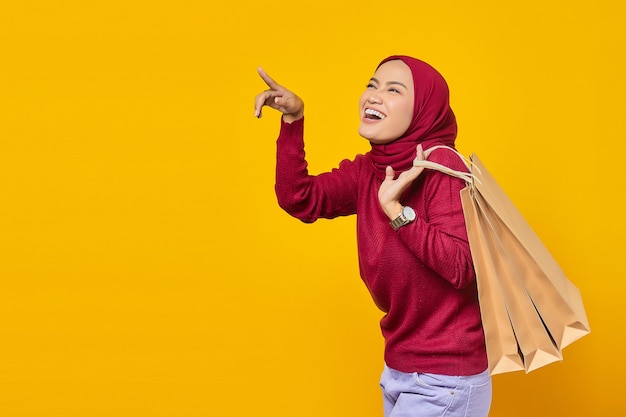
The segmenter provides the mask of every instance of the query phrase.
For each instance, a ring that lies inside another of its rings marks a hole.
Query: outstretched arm
[[[304,121],[303,117],[304,105],[302,100],[295,94],[272,79],[262,68],[258,68],[258,72],[268,88],[255,97],[255,117],[260,118],[265,105],[282,113],[281,130],[277,143],[276,183],[275,189],[279,204],[286,212],[305,222],[312,222],[319,218],[331,218],[355,213],[357,188],[356,175],[356,164],[344,160],[338,169],[317,175],[309,175],[304,150]]]

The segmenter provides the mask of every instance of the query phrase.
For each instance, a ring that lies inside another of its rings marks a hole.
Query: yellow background
[[[358,275],[353,217],[304,225],[286,215],[277,206],[273,192],[274,142],[278,129],[278,114],[267,109],[263,120],[253,118],[253,97],[265,87],[255,73],[258,65],[306,99],[307,149],[312,173],[334,168],[339,160],[367,150],[367,143],[356,134],[358,97],[380,58],[395,53],[414,55],[436,66],[449,82],[460,129],[458,145],[465,155],[475,151],[492,171],[583,295],[593,332],[564,351],[565,360],[533,372],[495,376],[492,416],[587,416],[623,414],[624,334],[624,155],[626,3],[620,0],[434,1],[252,1],[22,0],[0,4],[0,415],[10,417],[191,416],[382,416],[378,379],[382,364],[382,341],[378,327],[379,316]]]

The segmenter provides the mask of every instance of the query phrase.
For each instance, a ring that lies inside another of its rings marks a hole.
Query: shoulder
[[[338,168],[333,169],[332,172],[336,172],[338,171],[354,177],[356,179],[360,177],[364,172],[367,172],[367,168],[370,164],[369,160],[363,155],[359,154],[352,159],[344,159],[339,162]]]
[[[351,166],[352,168],[360,171],[365,167],[371,165],[371,162],[367,156],[362,154],[358,154],[352,159],[345,159],[340,162],[340,166]]]
[[[467,171],[467,168],[461,156],[458,155],[453,149],[445,148],[440,148],[433,150],[427,160],[440,164],[457,171]]]

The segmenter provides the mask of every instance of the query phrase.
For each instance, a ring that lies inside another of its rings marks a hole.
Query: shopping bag
[[[539,311],[544,313],[542,317],[558,348],[563,348],[589,333],[589,325],[579,290],[566,276],[563,271],[511,201],[489,173],[477,156],[473,155],[472,162],[476,179],[475,188],[485,201],[484,211],[492,210],[492,217],[501,220],[490,223],[496,228],[495,233],[501,237],[511,262],[520,272],[520,276],[531,298]]]
[[[511,252],[505,244],[506,239],[511,237],[508,230],[497,230],[501,225],[497,217],[490,216],[489,207],[482,198],[481,194],[476,194],[474,198],[475,203],[478,208],[479,221],[469,227],[477,227],[484,236],[480,244],[486,246],[489,250],[489,260],[495,264],[495,277],[503,295],[508,315],[510,319],[525,370],[529,372],[540,367],[562,359],[561,353],[553,341],[550,334],[545,328],[541,317],[532,300],[528,295],[521,276],[525,271],[519,267],[516,261],[516,254]],[[491,372],[496,373],[509,372],[508,368],[494,367]],[[485,272],[477,270],[477,277],[489,279]],[[532,263],[532,259],[524,259],[523,262]]]
[[[476,270],[478,291],[490,369],[491,374],[524,370],[528,372],[562,359],[562,349],[590,332],[589,326],[579,290],[567,278],[560,267],[511,201],[475,154],[467,165],[469,173],[454,170],[429,161],[415,161],[414,165],[437,170],[464,179],[468,185],[461,192],[461,196],[473,261]],[[427,155],[440,147],[428,149]],[[453,148],[443,147],[455,152]]]
[[[491,374],[524,370],[524,364],[511,323],[504,296],[497,280],[498,273],[492,260],[492,256],[488,249],[485,234],[478,225],[480,224],[477,203],[473,200],[469,186],[461,191],[461,196],[467,227],[468,237],[471,244],[471,251],[475,269],[480,279],[477,278],[477,284],[481,315],[484,329],[489,366]]]

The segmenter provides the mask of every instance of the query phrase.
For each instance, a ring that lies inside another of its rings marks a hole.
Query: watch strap
[[[397,217],[390,222],[391,227],[396,231],[402,227],[410,222],[404,215],[403,213],[400,213]]]

